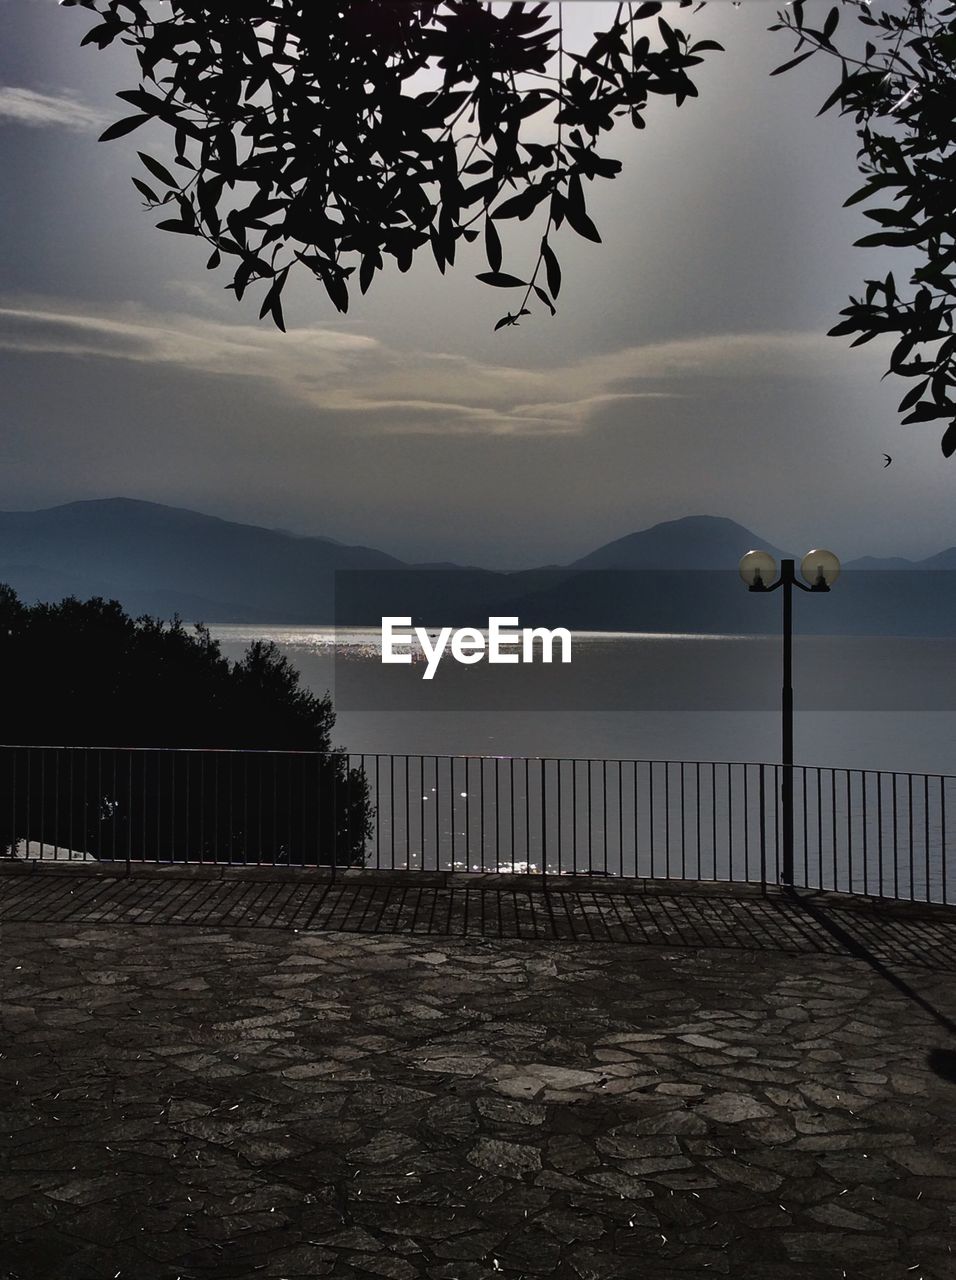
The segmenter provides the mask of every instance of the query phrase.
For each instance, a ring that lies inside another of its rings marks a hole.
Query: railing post
[[[331,764],[332,786],[332,815],[332,846],[330,880],[334,883],[336,875],[336,869],[338,838],[338,802],[337,773],[338,761],[335,753],[331,753],[329,757]]]
[[[759,804],[760,826],[760,873],[762,892],[765,897],[767,889],[766,858],[766,805],[765,764],[759,764]]]
[[[131,871],[132,829],[132,779],[133,757],[132,752],[127,752],[127,759],[128,766],[127,773],[127,791],[125,805],[127,831],[126,852],[126,876],[130,877]],[[72,795],[71,797],[71,808],[72,806]]]
[[[547,890],[547,819],[546,796],[546,761],[542,756],[541,761],[541,806],[542,850],[541,854],[542,864],[541,869],[543,889]]]
[[[941,891],[943,904],[948,904],[947,883],[947,858],[946,835],[946,790],[945,785],[946,781],[945,777],[940,777],[940,849],[941,871]]]

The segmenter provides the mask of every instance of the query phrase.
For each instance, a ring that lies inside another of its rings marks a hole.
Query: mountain
[[[917,566],[927,570],[939,571],[943,570],[950,571],[956,569],[956,547],[951,547],[923,561],[919,562]]]
[[[741,634],[774,630],[778,624],[778,607],[740,590],[735,569],[743,552],[757,546],[770,552],[779,564],[786,554],[731,519],[695,515],[659,524],[610,543],[576,561],[572,568],[590,572],[549,584],[522,602],[523,613],[539,615],[549,626],[563,623],[570,628]],[[956,548],[916,562],[899,557],[866,557],[847,562],[833,591],[822,600],[797,594],[794,605],[794,628],[805,633],[948,636],[956,635],[956,577],[926,570],[956,570]]]
[[[40,511],[0,513],[0,580],[9,582],[25,599],[55,600],[71,593],[83,597],[95,594],[116,598],[134,613],[151,612],[167,617],[177,609],[188,620],[220,621],[327,622],[334,617],[334,573],[339,570],[400,568],[403,562],[380,551],[228,521],[187,510],[136,500],[116,498],[72,503]]]
[[[734,569],[746,551],[756,548],[767,550],[779,561],[785,554],[743,526],[728,518],[702,515],[666,521],[606,544],[567,566],[574,569],[687,570]]]
[[[0,582],[8,582],[25,601],[100,596],[118,599],[129,612],[169,618],[176,612],[187,621],[375,625],[383,615],[411,615],[414,625],[483,626],[489,616],[517,616],[523,625],[565,626],[578,629],[662,632],[750,633],[776,630],[780,600],[759,600],[744,590],[735,570],[742,553],[763,546],[780,562],[784,553],[747,528],[727,518],[702,515],[664,522],[606,544],[568,565],[509,573],[442,563],[410,565],[380,550],[238,523],[154,503],[118,498],[73,503],[41,511],[0,513]],[[824,599],[799,596],[793,611],[797,630],[838,633],[956,635],[956,579],[923,570],[956,570],[956,547],[922,561],[867,557],[848,563],[834,591]]]
[[[847,562],[841,567],[845,570],[894,571],[908,571],[926,568],[926,562],[916,562],[899,557],[878,557],[866,556]]]

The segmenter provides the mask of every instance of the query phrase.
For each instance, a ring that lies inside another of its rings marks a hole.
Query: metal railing
[[[394,870],[631,877],[777,884],[783,875],[782,766],[775,764],[376,754],[49,747],[0,747],[0,853],[39,859],[178,863],[352,867]],[[793,767],[794,883],[799,886],[927,902],[952,903],[956,860],[947,814],[956,811],[956,777],[797,766]]]

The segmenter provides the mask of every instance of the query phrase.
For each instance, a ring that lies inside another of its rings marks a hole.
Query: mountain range
[[[387,612],[406,614],[427,625],[478,623],[492,614],[518,615],[524,624],[573,626],[580,629],[742,631],[773,630],[766,608],[757,610],[735,575],[742,552],[761,546],[780,560],[785,553],[732,519],[694,515],[665,522],[617,539],[564,566],[508,573],[449,564],[410,564],[377,549],[229,521],[188,510],[133,499],[117,498],[76,502],[38,511],[0,512],[0,581],[10,584],[24,601],[55,601],[67,596],[117,598],[131,614],[179,615],[187,621],[289,624],[376,623]],[[809,630],[858,630],[900,634],[956,634],[956,604],[949,580],[922,571],[956,569],[956,546],[921,561],[868,557],[851,562],[825,610],[802,610]]]

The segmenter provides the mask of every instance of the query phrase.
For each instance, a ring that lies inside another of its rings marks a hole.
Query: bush
[[[366,779],[330,741],[335,715],[329,696],[319,697],[300,686],[298,673],[276,646],[256,641],[238,662],[229,662],[204,626],[188,631],[177,618],[170,625],[148,617],[132,619],[116,601],[67,599],[58,604],[23,605],[8,587],[0,585],[0,735],[5,743],[0,761],[0,845],[11,851],[21,839],[36,840],[104,858],[362,865],[371,816]]]

